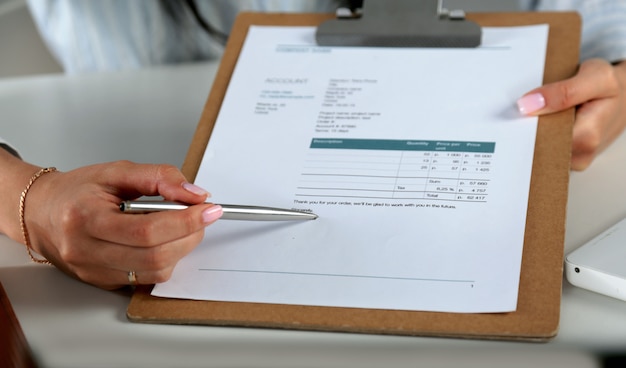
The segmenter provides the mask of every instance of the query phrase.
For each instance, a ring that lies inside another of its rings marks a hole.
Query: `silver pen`
[[[223,213],[221,219],[237,220],[260,221],[283,221],[306,220],[315,220],[318,216],[314,213],[296,210],[268,207],[240,205],[218,204],[222,207]],[[120,204],[120,211],[127,213],[144,213],[173,210],[181,210],[190,207],[182,203],[152,200],[140,200],[138,201],[125,201]]]

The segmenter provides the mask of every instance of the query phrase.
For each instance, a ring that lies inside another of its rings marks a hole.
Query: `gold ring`
[[[134,286],[138,285],[137,284],[136,274],[135,271],[129,271],[128,274],[128,280],[130,284],[130,285]]]

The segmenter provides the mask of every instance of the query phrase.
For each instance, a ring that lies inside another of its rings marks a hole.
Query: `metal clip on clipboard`
[[[337,12],[338,18],[326,21],[319,25],[316,32],[316,42],[321,46],[428,47],[439,47],[470,48],[479,46],[481,42],[481,27],[474,22],[466,20],[463,11],[448,11],[442,7],[442,0],[363,0],[361,9],[351,9],[343,8]]]

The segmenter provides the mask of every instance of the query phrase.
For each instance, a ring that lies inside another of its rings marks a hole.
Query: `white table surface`
[[[596,353],[626,351],[626,303],[574,287],[564,281],[560,331],[555,339],[546,344],[331,333],[261,329],[137,324],[127,321],[125,313],[130,297],[128,293],[103,291],[70,278],[51,267],[31,264],[22,246],[0,234],[0,280],[6,289],[27,338],[40,364],[47,367],[127,366],[171,367],[175,366],[266,367],[305,367],[335,366],[339,367],[422,366],[536,366],[581,367],[594,366]],[[141,162],[163,162],[181,166],[217,69],[215,62],[139,71],[88,75],[71,77],[59,75],[0,80],[0,135],[18,148],[26,160],[44,166],[55,166],[63,170],[100,162],[125,159]],[[571,174],[565,250],[570,252],[626,215],[626,171],[623,167],[626,156],[626,137],[622,136],[585,172]]]

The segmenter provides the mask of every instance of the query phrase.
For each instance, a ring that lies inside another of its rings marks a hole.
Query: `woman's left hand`
[[[521,113],[528,115],[542,115],[560,111],[577,106],[573,135],[571,166],[573,170],[585,170],[597,156],[617,138],[626,126],[626,61],[613,65],[601,59],[590,59],[581,64],[579,70],[575,76],[569,79],[545,85],[529,92],[518,100],[518,107]]]

